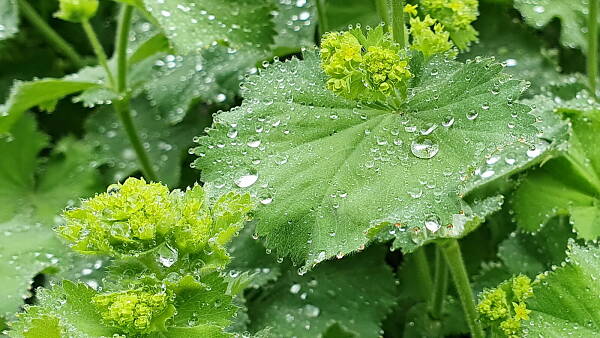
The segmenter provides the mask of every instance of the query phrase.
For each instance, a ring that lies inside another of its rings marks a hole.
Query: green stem
[[[403,12],[404,6],[404,0],[392,0],[392,33],[394,41],[400,45],[403,49],[405,46],[405,25],[404,10]]]
[[[430,306],[430,311],[432,318],[437,319],[441,319],[443,312],[443,305],[447,290],[448,270],[446,263],[443,256],[442,249],[438,246],[436,246],[436,250],[435,263],[436,261],[435,269],[433,293],[432,294]]]
[[[587,69],[590,91],[592,96],[596,98],[597,81],[598,73],[598,20],[597,16],[598,12],[598,0],[589,0],[588,29],[588,42],[587,65]]]
[[[108,64],[108,60],[105,52],[95,32],[87,19],[81,22],[82,26],[91,45],[97,57],[100,64],[104,68],[108,78],[111,87],[115,88],[114,78]]]
[[[115,54],[117,59],[117,82],[115,88],[121,97],[119,100],[114,103],[114,109],[123,127],[136,154],[144,176],[151,181],[159,182],[158,177],[152,165],[147,152],[142,143],[132,118],[129,98],[127,92],[127,71],[128,67],[127,60],[127,48],[133,10],[133,7],[123,4],[121,10],[118,23],[115,46],[116,46]]]
[[[472,338],[483,338],[484,334],[480,323],[477,318],[477,313],[473,294],[466,269],[462,257],[459,244],[457,240],[453,239],[442,244],[442,248],[444,256],[454,281],[455,287],[459,295],[468,325],[470,329]]]
[[[78,69],[85,65],[83,59],[70,44],[66,41],[42,19],[32,6],[25,0],[18,0],[21,12],[26,19],[40,32],[55,49],[69,59]]]
[[[115,42],[117,57],[117,81],[116,90],[122,95],[127,89],[127,72],[128,68],[127,57],[127,47],[133,10],[133,7],[128,5],[122,5],[117,28],[116,43]]]
[[[375,3],[378,14],[386,29],[391,30],[390,21],[389,4],[389,0],[375,0]]]
[[[418,281],[419,287],[422,293],[423,299],[429,299],[431,294],[433,291],[433,282],[431,276],[428,259],[426,253],[425,249],[426,248],[422,247],[413,253],[416,267],[417,271],[417,275],[416,277]]]
[[[316,0],[317,10],[318,20],[318,24],[319,36],[321,36],[329,30],[329,26],[328,21],[325,5],[325,0]]]
[[[145,177],[151,181],[158,182],[159,180],[152,166],[147,153],[142,143],[133,121],[131,114],[129,102],[129,98],[125,98],[118,101],[114,102],[114,109],[128,137],[130,142],[133,147],[142,170]]]

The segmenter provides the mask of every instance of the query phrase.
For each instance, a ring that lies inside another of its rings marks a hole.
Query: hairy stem
[[[81,23],[87,37],[101,66],[103,67],[107,75],[110,85],[115,88],[114,78],[108,64],[108,60],[105,52],[95,32],[87,19],[81,22]]]
[[[389,4],[389,0],[375,0],[375,3],[378,14],[385,27],[388,31],[391,29],[390,21]]]
[[[430,311],[431,317],[438,320],[442,318],[444,301],[446,294],[447,290],[448,270],[445,260],[443,256],[442,249],[438,246],[436,246],[435,264],[435,271],[433,285],[433,291],[430,304]]]
[[[325,0],[316,0],[317,9],[318,21],[318,30],[319,36],[321,36],[329,30],[329,27],[325,5]]]
[[[122,5],[117,30],[116,40],[117,72],[117,79],[116,90],[121,94],[127,90],[127,72],[128,68],[127,59],[127,47],[130,29],[130,24],[134,7],[127,5]]]
[[[589,0],[588,29],[587,73],[589,82],[589,86],[591,95],[596,98],[598,70],[598,20],[597,16],[598,12],[598,0]]]
[[[403,48],[405,47],[405,21],[403,7],[404,9],[404,0],[392,0],[392,33],[394,41],[397,43]]]
[[[477,318],[477,313],[473,294],[466,269],[462,257],[459,244],[457,240],[453,239],[442,244],[442,248],[444,256],[454,281],[455,287],[459,295],[465,315],[468,324],[473,338],[483,338],[484,334],[480,323]]]
[[[77,53],[73,46],[66,41],[51,27],[45,22],[31,5],[25,0],[17,0],[22,14],[47,40],[57,51],[61,53],[71,61],[75,67],[80,68],[84,66],[85,64],[82,57]]]
[[[132,118],[130,106],[129,96],[127,92],[127,71],[128,67],[127,60],[127,47],[133,9],[130,5],[123,4],[121,10],[118,23],[116,39],[116,48],[115,52],[117,60],[117,82],[114,86],[121,98],[114,103],[114,109],[122,125],[135,152],[144,176],[151,181],[159,182],[158,177],[152,165],[147,152],[142,143]]]
[[[417,278],[420,290],[424,299],[428,299],[433,291],[433,283],[430,271],[428,258],[425,251],[423,246],[413,253],[417,270]]]

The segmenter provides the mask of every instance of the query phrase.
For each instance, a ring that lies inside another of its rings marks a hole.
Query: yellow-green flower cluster
[[[146,333],[151,331],[151,325],[156,318],[167,317],[161,319],[165,320],[173,314],[168,308],[169,302],[169,298],[167,294],[161,292],[157,293],[152,293],[140,290],[131,290],[127,291],[95,295],[92,299],[93,304],[98,308],[102,318],[107,325],[120,328],[125,332],[138,333]]]
[[[456,46],[462,49],[467,48],[471,42],[476,41],[478,33],[471,25],[477,18],[479,14],[478,9],[478,0],[421,0],[421,5],[424,12],[440,22],[450,34],[451,38]]]
[[[78,23],[88,20],[93,17],[96,13],[99,4],[98,0],[59,0],[59,11],[54,14],[55,17],[68,21]]]
[[[64,212],[65,225],[58,228],[59,234],[72,243],[72,248],[81,253],[115,255],[134,255],[153,249],[164,243],[185,253],[200,252],[208,243],[211,238],[217,236],[229,226],[233,229],[239,229],[252,205],[249,195],[241,195],[234,193],[226,194],[217,201],[215,208],[221,208],[224,203],[235,209],[229,211],[237,216],[227,220],[231,223],[215,225],[220,216],[214,215],[206,202],[203,189],[197,185],[185,192],[178,190],[170,192],[167,187],[158,183],[146,183],[143,179],[129,178],[124,183],[110,186],[107,191],[83,202],[80,208]],[[238,204],[227,204],[229,200],[237,200]]]
[[[406,91],[407,81],[411,76],[408,65],[407,59],[401,56],[401,49],[392,42],[389,34],[384,34],[381,26],[369,31],[366,37],[360,29],[354,29],[343,33],[339,32],[328,33],[324,35],[321,47],[321,62],[323,70],[330,77],[327,81],[327,87],[337,94],[352,99],[366,101],[384,101],[398,92],[402,93]]]
[[[533,295],[533,290],[530,279],[526,276],[520,275],[512,279],[499,285],[497,288],[484,291],[480,298],[477,309],[484,322],[491,326],[497,326],[503,334],[510,338],[516,338],[520,337],[521,329],[521,321],[529,319],[529,314],[531,310],[527,309],[525,301]]]
[[[444,26],[428,15],[422,20],[417,16],[410,17],[410,29],[409,31],[412,38],[411,45],[412,49],[420,51],[427,57],[436,54],[443,53],[451,49],[453,45],[449,40],[450,36],[449,32],[444,30]]]

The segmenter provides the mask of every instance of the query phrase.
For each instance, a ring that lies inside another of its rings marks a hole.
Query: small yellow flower
[[[417,9],[418,5],[414,5],[409,4],[405,5],[405,6],[403,10],[405,14],[406,13],[410,15],[415,16],[417,15]]]

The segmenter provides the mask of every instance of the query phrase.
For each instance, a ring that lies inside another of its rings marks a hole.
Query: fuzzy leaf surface
[[[272,1],[266,0],[190,0],[176,1],[144,0],[147,9],[157,20],[164,30],[166,35],[173,43],[178,51],[183,54],[199,50],[217,42],[225,44],[235,48],[266,49],[273,41],[274,29],[271,12],[274,8]]]
[[[549,24],[554,18],[558,18],[561,23],[561,31],[560,40],[562,45],[571,48],[580,48],[587,52],[587,40],[585,27],[587,27],[587,14],[588,6],[587,1],[581,0],[571,0],[567,1],[561,0],[515,0],[514,4],[515,8],[519,10],[528,24],[539,29]]]
[[[296,260],[313,264],[336,255],[349,253],[363,246],[382,224],[398,224],[395,246],[409,252],[429,240],[442,237],[461,237],[477,214],[458,196],[463,180],[474,174],[476,165],[498,149],[534,138],[536,130],[528,107],[512,102],[523,92],[524,84],[502,73],[502,66],[486,59],[466,64],[436,58],[424,64],[415,58],[410,70],[417,76],[411,82],[412,92],[400,111],[371,107],[336,96],[325,88],[325,80],[316,53],[310,51],[305,54],[305,60],[274,64],[260,75],[249,78],[245,85],[243,106],[217,116],[212,130],[198,142],[196,167],[203,170],[203,179],[217,189],[241,188],[257,196],[263,205],[256,212],[257,232],[266,238],[267,247],[275,248],[280,255],[290,255]],[[482,202],[482,209],[491,209],[498,199]],[[485,172],[486,178],[495,176]]]
[[[334,323],[358,337],[378,337],[380,333],[380,324],[394,305],[396,293],[392,271],[384,262],[385,248],[378,247],[370,249],[363,253],[335,261],[328,262],[300,277],[295,268],[290,267],[276,283],[265,287],[262,294],[255,299],[247,301],[253,332],[267,327],[271,327],[270,333],[277,337],[307,336],[316,337],[324,334]]]
[[[600,192],[600,147],[597,136],[597,131],[600,126],[600,119],[597,114],[599,107],[591,103],[583,92],[578,98],[557,103],[550,98],[539,96],[532,99],[531,103],[536,105],[536,109],[571,116],[571,129],[569,135],[568,147],[562,156],[551,161],[530,173],[518,188],[513,198],[512,203],[519,227],[528,231],[534,231],[557,215],[570,215],[572,225],[582,239],[594,239],[600,236],[600,229],[598,221],[600,217],[600,201],[597,197]]]
[[[529,323],[523,323],[524,331],[524,337],[550,337],[592,337],[600,335],[600,303],[596,300],[600,299],[600,285],[597,279],[600,274],[600,249],[595,245],[586,246],[573,245],[568,254],[567,264],[553,272],[548,273],[533,289],[533,297],[527,301],[527,307],[531,310]]]

